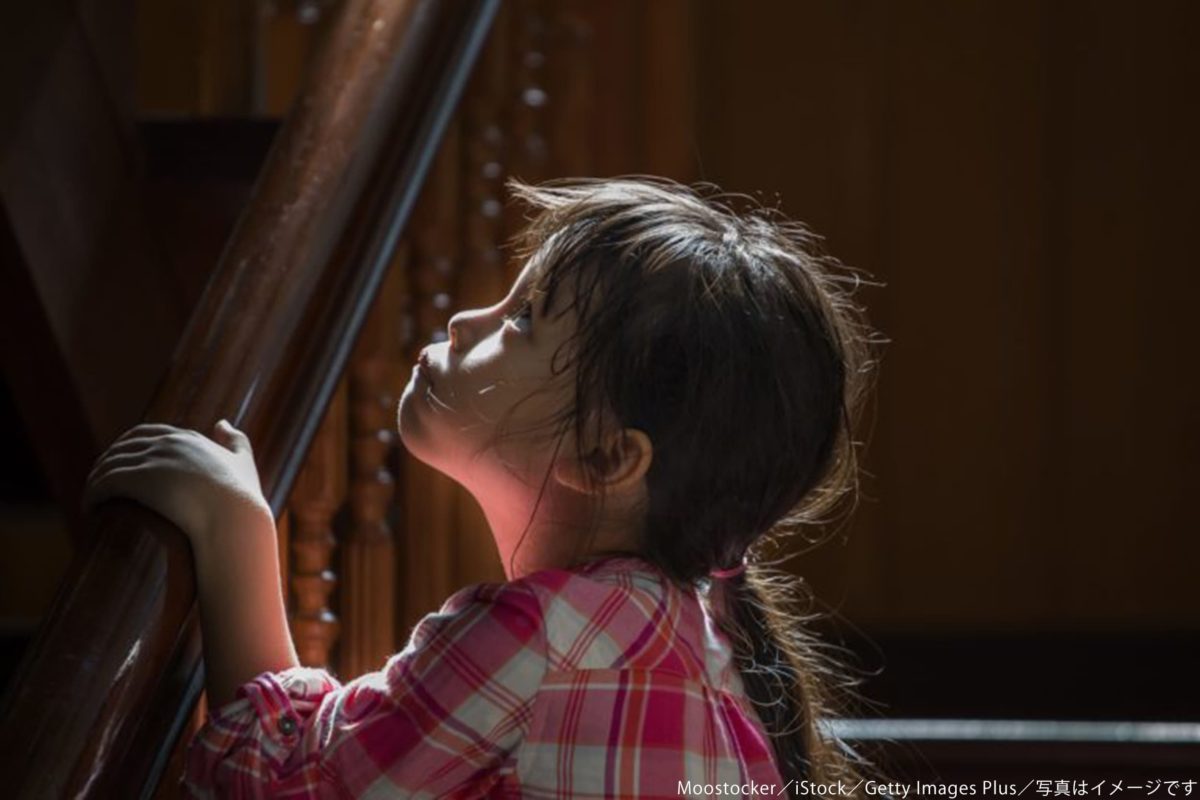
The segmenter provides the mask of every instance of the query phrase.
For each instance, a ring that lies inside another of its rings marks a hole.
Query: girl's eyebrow
[[[530,303],[536,315],[544,317],[549,310],[545,303],[548,298],[548,293],[530,285],[534,282],[531,278],[530,280],[525,281],[525,286],[517,296]],[[541,308],[537,308],[540,302]]]
[[[548,304],[549,296],[547,292],[537,289],[535,285],[538,279],[529,275],[533,270],[528,270],[520,275],[518,280],[524,279],[521,291],[515,294],[523,301],[528,301],[535,315],[544,318],[550,309]],[[541,308],[537,308],[540,302]]]
[[[532,291],[533,297],[533,301],[536,306],[539,302],[541,305],[541,309],[537,312],[540,317],[545,317],[549,310],[549,294],[546,292],[538,290]]]

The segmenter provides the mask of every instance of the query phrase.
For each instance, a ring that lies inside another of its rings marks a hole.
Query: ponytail
[[[638,428],[653,441],[653,460],[645,476],[646,498],[640,552],[680,586],[692,587],[709,577],[711,615],[729,637],[747,696],[758,710],[785,780],[858,781],[860,758],[821,728],[823,722],[848,710],[840,690],[856,683],[805,625],[817,617],[799,612],[790,598],[800,581],[761,562],[744,571],[715,569],[765,542],[780,543],[801,526],[825,525],[844,499],[858,496],[855,428],[875,372],[875,346],[887,342],[872,330],[854,296],[861,285],[878,285],[822,252],[817,234],[748,198],[652,178],[631,176],[609,179],[560,179],[535,187],[513,180],[507,185],[535,211],[516,241],[516,251],[538,266],[535,287],[550,299],[562,285],[579,317],[567,366],[575,365],[575,399],[546,424],[571,423],[577,453],[589,453],[609,425]]]
[[[842,684],[828,685],[821,678],[836,679],[847,674],[844,666],[822,648],[828,648],[804,627],[820,615],[807,615],[794,608],[793,589],[799,583],[795,577],[777,570],[770,574],[763,566],[751,566],[745,571],[711,582],[709,593],[716,620],[733,644],[733,656],[747,695],[755,707],[772,744],[780,773],[792,797],[797,796],[799,781],[831,782],[842,781],[849,791],[860,779],[859,765],[869,768],[831,735],[822,733],[818,721],[829,718],[835,699],[832,690],[849,688],[859,681],[845,677]]]

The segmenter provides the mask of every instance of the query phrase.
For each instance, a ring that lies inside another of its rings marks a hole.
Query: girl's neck
[[[639,556],[639,532],[623,521],[602,518],[594,533],[583,521],[591,510],[579,502],[569,503],[560,498],[544,499],[531,526],[527,512],[512,509],[483,507],[508,579],[513,580],[535,571],[556,568],[566,569],[583,562],[614,555]]]

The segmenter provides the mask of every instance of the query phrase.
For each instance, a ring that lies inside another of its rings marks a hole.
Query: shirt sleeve
[[[425,616],[416,626],[405,649],[390,658],[384,668],[343,685],[325,671],[300,667],[261,675],[239,688],[236,699],[214,711],[188,748],[183,785],[191,798],[340,798],[429,792],[430,796],[479,797],[512,766],[511,756],[528,733],[533,703],[546,671],[546,640],[540,607],[533,589],[519,582],[475,584],[452,595],[439,611]]]

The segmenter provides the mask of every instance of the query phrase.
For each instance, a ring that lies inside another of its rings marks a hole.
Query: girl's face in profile
[[[449,321],[449,341],[425,347],[425,370],[416,365],[398,404],[397,425],[403,443],[414,456],[462,484],[487,510],[499,503],[528,511],[550,465],[557,437],[545,423],[568,406],[574,389],[573,368],[554,376],[551,372],[551,357],[574,332],[577,319],[573,308],[566,313],[548,314],[542,295],[523,302],[533,275],[528,261],[505,298],[491,307],[460,311]],[[488,444],[503,419],[505,431],[513,433],[494,446]],[[564,282],[556,294],[558,305],[573,289]],[[565,436],[559,455],[566,455],[572,436]]]
[[[398,404],[397,423],[402,442],[413,456],[458,482],[475,497],[486,517],[509,579],[536,569],[570,564],[584,552],[636,549],[638,510],[645,501],[644,475],[651,461],[651,440],[639,430],[629,435],[619,454],[607,459],[619,477],[606,484],[615,495],[609,516],[594,516],[593,487],[583,480],[584,462],[577,455],[573,421],[560,419],[574,401],[576,371],[568,343],[577,331],[579,316],[571,301],[576,291],[573,275],[558,283],[552,309],[539,294],[526,303],[534,271],[528,262],[505,298],[491,307],[459,312],[449,322],[449,341],[425,347],[425,371],[416,366]],[[558,375],[552,373],[551,362],[558,352]],[[592,520],[601,520],[598,528],[588,528]],[[579,538],[586,528],[589,539]]]

